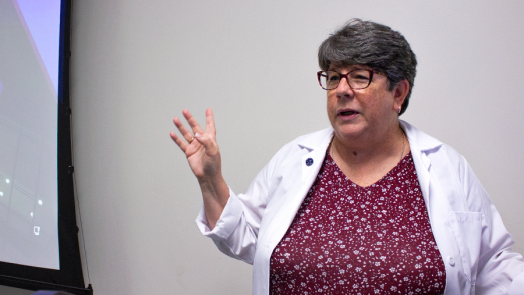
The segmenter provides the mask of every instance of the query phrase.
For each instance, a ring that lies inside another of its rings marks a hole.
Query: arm
[[[519,289],[517,293],[513,293],[510,289],[520,284],[524,284],[524,261],[521,255],[510,250],[514,242],[511,236],[504,226],[500,215],[485,190],[482,186],[470,167],[464,159],[463,181],[470,211],[482,212],[482,225],[476,285],[476,294],[520,294],[524,294],[524,289]]]
[[[199,183],[202,192],[205,214],[208,223],[211,229],[214,228],[221,214],[229,199],[229,189],[221,173],[221,160],[220,153],[216,139],[216,132],[212,110],[210,108],[206,110],[206,128],[205,132],[187,109],[183,109],[183,114],[191,128],[192,132],[186,129],[178,117],[176,117],[172,120],[182,135],[183,139],[178,136],[173,132],[169,134],[173,140],[185,154],[188,162]]]
[[[267,176],[269,164],[259,173],[251,184],[246,193],[237,195],[230,189],[230,196],[228,202],[214,228],[210,228],[205,219],[205,211],[202,209],[196,221],[199,228],[202,234],[212,239],[220,251],[229,256],[243,261],[247,263],[252,264],[254,260],[256,248],[258,241],[259,230],[267,203],[268,185]]]
[[[254,259],[260,225],[266,206],[271,172],[275,167],[276,157],[260,172],[250,186],[246,193],[237,195],[229,189],[221,174],[221,163],[220,154],[215,137],[216,133],[211,109],[207,109],[206,114],[206,128],[205,133],[187,109],[182,112],[191,127],[192,133],[185,128],[178,118],[174,118],[174,123],[182,135],[182,139],[171,131],[170,136],[185,154],[189,164],[199,183],[203,198],[203,207],[197,218],[196,222],[202,234],[212,239],[222,253],[237,259],[252,264]]]

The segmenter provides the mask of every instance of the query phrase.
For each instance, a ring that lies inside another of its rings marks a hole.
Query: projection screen
[[[0,0],[0,261],[50,269],[59,269],[58,227],[57,222],[57,102],[60,14],[60,0],[39,1],[35,0]]]

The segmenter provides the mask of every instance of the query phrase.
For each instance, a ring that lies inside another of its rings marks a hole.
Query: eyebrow
[[[351,65],[349,66],[341,67],[331,66],[326,70],[331,71],[337,71],[343,68],[349,68],[351,69],[347,72],[351,71],[356,70],[373,70],[374,72],[373,68],[370,67],[365,65]]]

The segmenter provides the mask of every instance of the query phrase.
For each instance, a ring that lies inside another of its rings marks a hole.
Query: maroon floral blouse
[[[270,287],[271,294],[417,294],[440,294],[444,292],[446,276],[444,264],[434,238],[412,158],[410,153],[381,179],[368,187],[361,187],[350,181],[338,167],[328,153],[318,176],[302,204],[286,234],[275,249],[271,258]]]

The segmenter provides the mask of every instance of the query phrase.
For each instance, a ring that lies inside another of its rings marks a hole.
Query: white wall
[[[523,1],[311,1],[185,1],[92,0],[74,1],[72,24],[72,96],[75,166],[91,280],[96,294],[250,294],[251,267],[220,254],[211,241],[201,236],[193,222],[202,203],[198,186],[179,148],[169,139],[173,116],[180,116],[183,108],[191,109],[203,125],[205,107],[213,107],[227,182],[237,192],[244,191],[254,176],[281,146],[299,135],[326,127],[325,95],[315,80],[317,47],[336,27],[353,17],[384,23],[403,33],[418,56],[419,65],[410,107],[402,118],[453,147],[464,154],[490,194],[516,241],[515,250],[524,252],[523,212],[524,138],[524,74]]]

